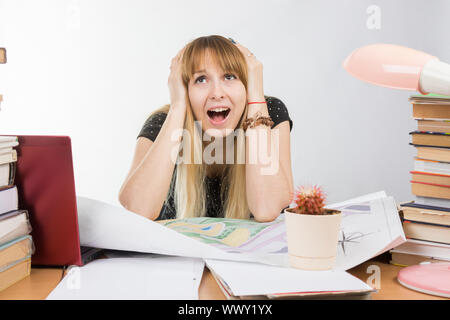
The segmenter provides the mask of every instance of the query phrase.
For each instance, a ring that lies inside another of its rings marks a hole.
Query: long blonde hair
[[[172,179],[171,185],[165,203],[167,204],[169,198],[173,195],[177,218],[207,216],[206,209],[206,192],[205,188],[206,166],[203,161],[202,131],[194,130],[195,120],[190,103],[187,97],[186,119],[185,117],[184,128],[192,139],[183,139],[183,151],[190,147],[185,144],[190,142],[191,158],[190,163],[179,162],[176,168],[176,179]],[[189,81],[197,69],[201,66],[207,50],[216,60],[221,69],[237,75],[247,90],[247,66],[245,58],[238,48],[227,39],[217,35],[212,35],[198,38],[186,45],[182,61],[182,79],[187,91]],[[237,143],[233,140],[235,160],[232,164],[225,164],[225,170],[223,171],[221,188],[220,192],[221,198],[225,200],[223,208],[225,218],[248,219],[250,216],[246,193],[246,177],[245,162],[241,164],[236,162],[236,155],[241,154],[245,155],[245,136],[244,143]],[[236,128],[242,129],[243,121],[247,118],[248,106],[247,103]],[[171,105],[165,105],[151,114],[163,112],[167,113]],[[194,159],[202,159],[202,164],[195,164]]]

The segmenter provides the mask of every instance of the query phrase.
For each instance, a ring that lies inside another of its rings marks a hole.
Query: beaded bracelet
[[[247,103],[248,105],[253,104],[264,104],[268,102],[265,101],[261,101],[263,102],[249,102]]]
[[[274,123],[269,115],[269,117],[262,116],[260,112],[257,112],[255,116],[255,118],[249,118],[244,121],[243,126],[244,131],[247,130],[248,127],[253,128],[261,124],[271,127]]]

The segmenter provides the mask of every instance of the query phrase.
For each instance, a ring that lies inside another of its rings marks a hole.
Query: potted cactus
[[[307,270],[328,270],[333,268],[335,263],[340,226],[341,219],[342,215],[340,211],[324,208],[325,204],[325,194],[319,186],[307,187],[302,186],[295,191],[293,200],[295,207],[284,209],[286,228],[290,266],[295,268]]]

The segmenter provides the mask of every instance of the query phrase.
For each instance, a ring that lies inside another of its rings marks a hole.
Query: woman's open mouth
[[[213,125],[219,125],[225,123],[228,118],[231,109],[227,107],[219,107],[217,108],[213,108],[207,111],[207,114],[210,121]]]

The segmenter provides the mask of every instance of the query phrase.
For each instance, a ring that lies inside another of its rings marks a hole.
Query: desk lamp
[[[445,95],[450,95],[450,65],[429,54],[402,46],[390,44],[372,44],[354,50],[346,59],[343,64],[345,70],[353,76],[361,80],[377,85],[391,88],[417,91],[423,94],[431,93]],[[450,297],[450,263],[422,264],[408,267],[399,271],[398,281],[403,285],[411,289],[440,296]]]
[[[361,80],[377,85],[392,88],[417,91],[423,94],[433,93],[444,95],[450,95],[450,64],[442,62],[437,58],[429,54],[413,49],[402,46],[391,44],[372,44],[354,50],[346,59],[343,65],[345,70],[353,76]]]

